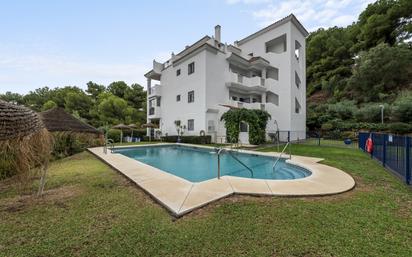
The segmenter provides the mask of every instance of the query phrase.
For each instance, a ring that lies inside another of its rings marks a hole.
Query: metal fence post
[[[411,183],[411,162],[410,164],[411,157],[411,153],[410,151],[412,138],[407,136],[405,136],[406,144],[406,150],[405,148],[406,157],[405,170],[406,168],[405,176],[405,180],[408,185],[412,184]]]
[[[321,135],[320,132],[316,135],[318,135],[318,146],[320,146]]]
[[[383,142],[382,147],[383,151],[382,156],[382,164],[384,168],[386,165],[386,148],[387,134],[384,134],[383,137]]]

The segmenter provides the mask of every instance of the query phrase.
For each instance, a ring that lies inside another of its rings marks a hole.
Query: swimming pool
[[[215,149],[211,148],[192,147],[180,145],[161,145],[156,146],[151,146],[115,149],[114,152],[121,154],[144,163],[192,182],[200,182],[218,177],[217,176],[217,153]],[[229,152],[223,152],[221,155],[221,176],[227,175],[248,178],[282,180],[303,178],[309,176],[311,172],[303,168],[286,163],[284,159],[280,159],[274,171],[272,167],[277,158],[272,157],[252,154],[241,153],[236,151]],[[236,158],[252,170],[252,172],[235,159]]]

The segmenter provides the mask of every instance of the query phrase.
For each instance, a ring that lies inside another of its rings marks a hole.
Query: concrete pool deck
[[[285,161],[291,164],[302,167],[313,173],[310,176],[298,179],[284,180],[256,179],[231,176],[223,176],[219,179],[215,178],[201,182],[191,182],[184,179],[151,166],[118,153],[112,153],[109,149],[105,155],[103,147],[97,147],[87,149],[93,154],[106,163],[121,173],[141,188],[172,213],[176,217],[182,216],[196,209],[215,201],[233,194],[263,195],[274,196],[317,196],[337,194],[351,190],[355,185],[355,181],[351,176],[339,169],[319,163],[322,159],[316,158],[292,155],[292,159]],[[245,150],[236,150],[236,151],[258,155],[277,157],[280,153],[272,152],[260,152]],[[156,146],[152,144],[150,145],[136,145],[120,146],[115,148],[122,148]],[[185,144],[176,144],[186,146],[202,148],[208,146],[204,146]],[[155,145],[172,145],[167,143]]]

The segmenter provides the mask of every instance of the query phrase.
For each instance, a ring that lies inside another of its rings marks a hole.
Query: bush
[[[181,143],[200,144],[210,144],[211,142],[211,136],[207,135],[205,136],[182,136],[181,139]],[[162,141],[176,143],[178,139],[178,138],[177,134],[176,136],[166,136],[162,137]]]
[[[390,131],[391,132],[397,134],[407,134],[412,132],[412,125],[410,124],[400,122],[397,122],[389,124],[388,128]]]
[[[356,120],[360,122],[380,122],[381,120],[381,109],[379,106],[379,104],[370,104],[364,106],[358,110],[356,111],[355,116]]]
[[[402,122],[411,123],[412,123],[412,93],[408,93],[410,94],[402,94],[395,100],[393,105],[392,114],[393,120]]]
[[[110,129],[107,133],[107,138],[113,140],[115,142],[120,142],[121,132],[120,130],[116,129]]]
[[[110,129],[108,132],[107,137],[115,142],[120,142],[121,132],[121,130],[115,129]],[[133,137],[137,137],[144,140],[143,141],[149,141],[147,136],[147,140],[145,140],[144,139],[146,135],[146,130],[138,129],[140,130],[133,130]],[[123,131],[123,137],[130,137],[132,136],[132,132],[131,130],[129,131]]]
[[[63,132],[56,132],[52,133],[54,140],[53,150],[52,155],[56,158],[62,158],[84,151],[86,148],[91,147],[99,146],[103,145],[104,141],[103,137],[99,137],[98,135],[94,134],[85,133]]]
[[[329,116],[343,120],[345,120],[352,119],[357,109],[353,101],[344,101],[333,104],[329,104],[328,107],[328,112]]]

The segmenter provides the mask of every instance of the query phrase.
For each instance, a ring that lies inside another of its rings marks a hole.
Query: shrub
[[[120,142],[121,132],[120,130],[116,129],[110,129],[107,133],[107,138],[113,140],[115,142]]]
[[[104,141],[103,137],[99,137],[98,135],[94,134],[85,133],[65,132],[54,132],[52,133],[54,140],[53,151],[52,153],[55,158],[62,158],[84,151],[86,148],[91,147],[99,146],[103,145]]]
[[[379,105],[380,104],[369,104],[362,107],[357,111],[356,110],[355,116],[356,120],[360,122],[380,122],[381,120],[381,109]],[[387,113],[389,109],[389,106],[385,104],[385,109]]]
[[[200,144],[210,144],[211,142],[211,136],[207,135],[205,136],[181,136],[181,143]],[[173,143],[177,142],[178,138],[177,134],[176,136],[166,136],[162,137],[162,141],[169,142],[173,142]]]
[[[265,142],[265,131],[268,119],[270,118],[270,114],[265,111],[255,109],[251,110],[243,108],[239,109],[231,109],[222,115],[221,120],[225,121],[226,134],[228,142],[234,143],[238,142],[240,129],[240,123],[244,122],[248,123],[249,127],[249,140],[250,144],[258,145]]]
[[[328,107],[328,112],[329,116],[343,120],[345,120],[352,119],[357,109],[353,101],[344,101],[333,104],[329,104]]]
[[[412,125],[410,124],[400,122],[397,122],[389,124],[388,129],[389,127],[390,132],[398,134],[404,134],[411,133],[412,131]]]
[[[402,94],[394,101],[393,108],[391,113],[392,113],[393,120],[403,122],[407,122],[412,123],[412,93],[408,93],[410,94]]]

